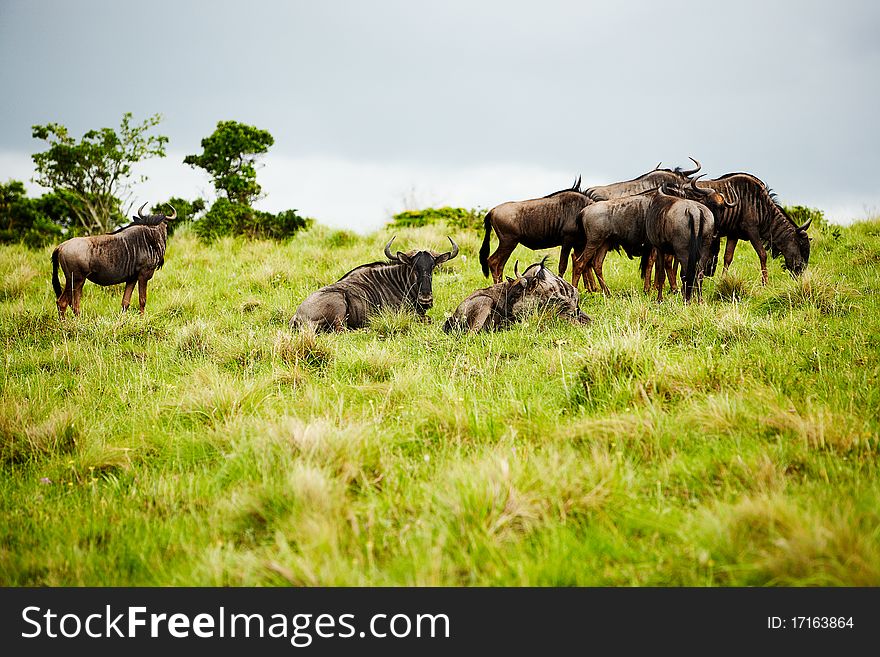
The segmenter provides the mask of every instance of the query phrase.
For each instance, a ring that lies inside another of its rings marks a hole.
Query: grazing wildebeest
[[[513,306],[539,282],[536,276],[521,276],[517,274],[515,279],[508,276],[507,280],[475,291],[461,302],[450,317],[446,321],[443,327],[444,332],[463,331],[475,333],[503,328],[514,321]]]
[[[798,275],[807,267],[810,249],[810,239],[807,234],[811,220],[798,227],[778,202],[772,192],[760,179],[748,173],[730,173],[713,180],[700,181],[697,186],[714,189],[729,198],[738,197],[737,207],[715,210],[716,234],[727,237],[723,273],[727,273],[738,239],[748,239],[759,256],[763,284],[767,284],[767,247],[773,258],[783,255],[786,269],[793,275]]]
[[[452,248],[451,252],[436,254],[429,251],[417,251],[390,253],[393,237],[385,246],[384,253],[388,260],[362,265],[350,271],[335,283],[321,288],[307,297],[297,309],[290,323],[292,328],[309,327],[317,331],[328,330],[340,331],[346,328],[361,328],[367,324],[370,314],[383,308],[411,308],[423,319],[428,321],[425,314],[433,305],[432,277],[435,267],[456,257],[459,251],[457,244],[448,236]]]
[[[555,310],[558,315],[568,318],[571,322],[585,324],[591,321],[589,317],[579,309],[580,296],[577,288],[550,271],[545,265],[546,257],[539,263],[532,264],[523,272],[523,276],[536,279],[536,284],[521,299],[512,306],[515,317],[525,312],[530,307],[535,306]]]
[[[665,194],[665,185],[661,185],[657,192],[657,198],[648,210],[645,220],[645,231],[648,244],[664,255],[673,255],[683,265],[682,276],[683,297],[686,303],[690,301],[696,285],[698,298],[702,302],[701,284],[703,273],[712,255],[712,244],[715,232],[714,228],[715,222],[713,213],[707,204],[717,207],[731,207],[736,204],[729,202],[719,193],[706,188],[697,192],[706,203]],[[662,300],[665,268],[659,257],[657,263],[656,285],[658,292],[658,302]],[[692,181],[693,190],[698,190]]]
[[[501,281],[505,264],[518,244],[522,244],[528,248],[535,250],[561,246],[559,266],[560,276],[565,273],[569,254],[573,248],[577,251],[581,247],[582,233],[576,222],[576,216],[582,208],[592,202],[580,188],[581,180],[579,176],[571,188],[558,191],[541,198],[503,203],[491,209],[484,219],[485,235],[479,254],[483,274],[488,277],[491,273],[495,284]],[[489,256],[491,232],[493,228],[500,242],[494,253]]]
[[[163,266],[167,237],[167,222],[176,219],[177,213],[172,206],[172,215],[143,215],[144,203],[140,208],[132,223],[109,234],[71,238],[54,249],[52,256],[53,273],[52,280],[59,315],[63,320],[68,305],[72,306],[74,315],[79,316],[82,290],[86,280],[105,286],[126,283],[122,301],[122,312],[128,309],[134,285],[138,284],[140,313],[144,314],[147,284],[156,270]],[[58,275],[59,266],[64,273],[66,280],[62,291]]]

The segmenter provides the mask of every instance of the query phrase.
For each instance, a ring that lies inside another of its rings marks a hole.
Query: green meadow
[[[706,280],[702,306],[670,296],[660,305],[642,293],[636,262],[611,253],[604,268],[613,297],[585,294],[581,305],[593,322],[579,327],[537,310],[509,330],[486,335],[445,336],[441,322],[468,293],[487,284],[476,258],[482,234],[435,225],[397,230],[396,248],[448,250],[447,231],[459,243],[462,254],[434,274],[433,324],[421,323],[408,314],[381,314],[369,329],[322,336],[292,333],[287,322],[307,294],[364,262],[380,260],[390,228],[365,237],[316,225],[284,243],[226,238],[206,247],[186,227],[170,236],[165,265],[149,284],[146,316],[119,314],[122,287],[85,286],[81,318],[58,319],[51,286],[50,249],[0,246],[0,584],[7,586],[238,585],[840,586],[880,584],[880,220],[815,231],[807,274],[795,281],[773,260],[768,285],[762,288],[755,251],[741,243],[729,275]],[[508,265],[536,262],[543,254],[520,247]]]

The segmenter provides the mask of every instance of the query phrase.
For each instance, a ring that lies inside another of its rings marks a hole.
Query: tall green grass
[[[447,231],[460,244],[461,255],[435,274],[432,324],[405,313],[381,312],[370,329],[330,335],[291,332],[287,324],[300,300],[359,264],[381,259],[390,230],[364,237],[316,226],[283,244],[223,238],[207,248],[184,229],[171,238],[164,267],[150,284],[146,316],[119,314],[122,287],[85,286],[82,317],[59,322],[50,285],[50,250],[0,246],[0,470],[0,585],[880,585],[880,300],[880,222],[868,222],[815,236],[808,273],[795,281],[773,261],[768,286],[761,287],[757,256],[741,248],[727,278],[706,279],[703,305],[684,306],[677,296],[658,304],[641,292],[634,262],[611,255],[604,266],[612,298],[586,294],[581,306],[594,322],[580,327],[541,312],[501,333],[449,336],[440,331],[445,316],[472,290],[487,285],[477,262],[480,234],[439,225],[395,229],[400,248],[447,249]],[[534,263],[546,254],[519,248],[511,259]]]

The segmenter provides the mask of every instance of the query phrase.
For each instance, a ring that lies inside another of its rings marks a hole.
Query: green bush
[[[396,214],[392,218],[391,225],[395,227],[421,227],[443,222],[452,227],[463,229],[470,229],[483,230],[483,221],[486,211],[476,208],[471,209],[446,207],[438,208],[427,208],[420,210],[409,210]]]
[[[823,211],[818,209],[797,205],[792,206],[785,206],[785,209],[796,225],[802,225],[810,219],[813,219],[810,230],[820,230],[826,233],[830,228],[829,223],[825,217]]]
[[[47,194],[37,199],[27,198],[24,186],[20,181],[11,180],[6,184],[0,184],[0,243],[20,242],[31,248],[39,248],[59,240],[63,232],[62,228],[70,222],[65,222],[66,212],[59,198],[53,194]]]
[[[193,230],[202,241],[209,242],[224,236],[243,236],[253,239],[268,239],[283,240],[293,236],[297,231],[308,228],[312,220],[298,216],[295,210],[287,210],[277,214],[256,210],[248,206],[233,202],[221,197],[211,207],[205,215],[193,223]]]
[[[176,229],[186,223],[190,223],[195,220],[197,215],[205,210],[206,204],[203,199],[197,198],[191,202],[185,199],[178,197],[171,197],[167,201],[153,205],[150,210],[150,214],[168,214],[171,210],[168,206],[172,206],[178,213],[177,219],[167,224],[168,228],[168,234],[172,235]]]

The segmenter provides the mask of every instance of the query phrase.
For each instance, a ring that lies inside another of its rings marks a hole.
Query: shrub
[[[811,230],[817,229],[827,233],[831,227],[826,219],[822,210],[798,205],[792,206],[785,206],[785,210],[796,225],[802,225],[807,221],[812,219]]]
[[[311,224],[311,220],[298,216],[295,210],[287,210],[276,215],[266,212],[257,210],[245,205],[220,198],[211,207],[205,215],[193,224],[193,230],[202,241],[209,242],[225,236],[243,236],[253,239],[270,239],[283,240],[291,237],[298,231],[306,228]]]
[[[464,229],[482,230],[486,211],[476,208],[471,209],[447,207],[437,208],[427,208],[420,210],[407,210],[393,216],[391,225],[395,227],[421,227],[445,221],[449,226]]]

